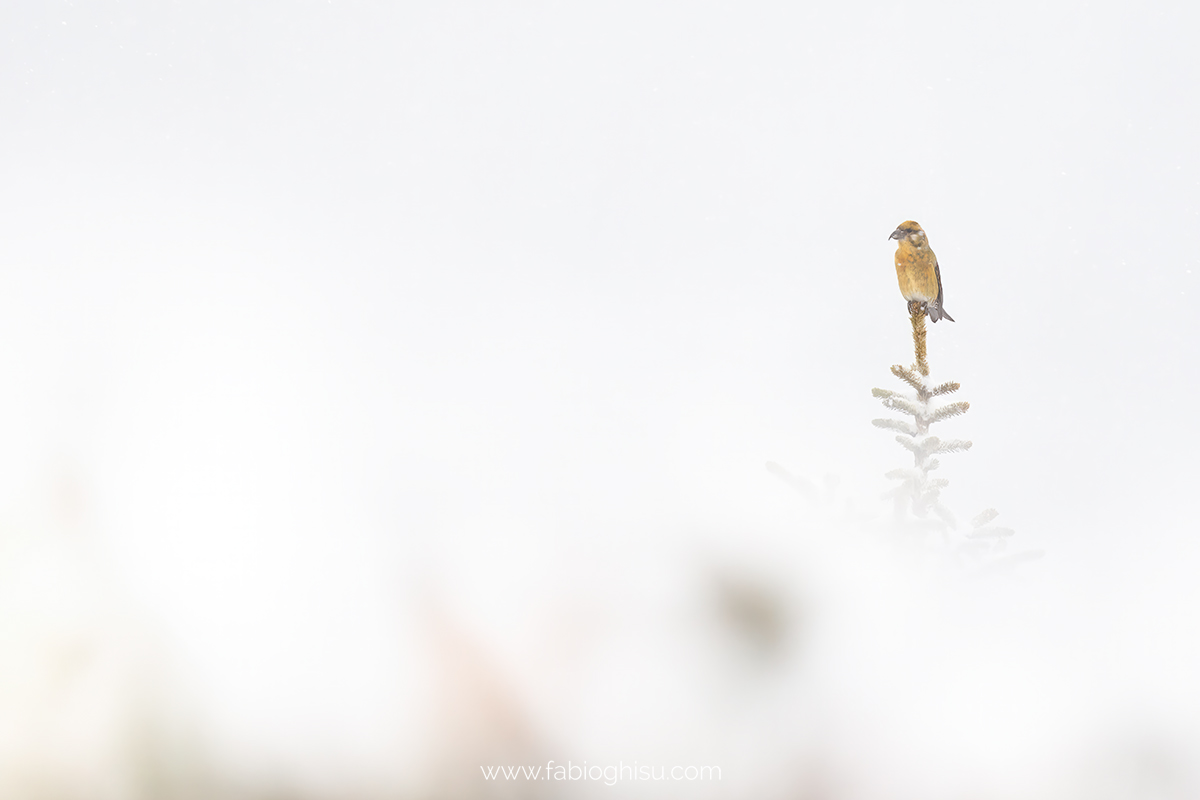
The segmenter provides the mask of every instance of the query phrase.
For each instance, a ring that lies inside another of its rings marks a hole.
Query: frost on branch
[[[969,450],[972,444],[969,440],[945,439],[930,434],[930,426],[966,413],[971,406],[965,401],[944,402],[938,399],[959,390],[960,383],[949,381],[935,384],[930,380],[924,314],[911,314],[916,362],[911,367],[893,366],[890,372],[906,386],[901,390],[872,389],[872,393],[886,408],[908,418],[884,418],[872,420],[873,426],[896,433],[895,440],[913,456],[913,466],[890,470],[885,477],[898,482],[884,497],[892,501],[895,527],[921,541],[930,533],[939,534],[955,559],[986,560],[988,568],[1001,569],[1039,557],[1041,552],[1028,552],[997,559],[996,554],[1004,551],[1014,530],[991,525],[998,512],[989,508],[972,519],[972,530],[963,536],[950,537],[957,528],[955,516],[941,501],[942,490],[948,486],[948,479],[930,477],[940,466],[937,455]]]
[[[962,440],[943,440],[929,433],[932,424],[966,413],[970,404],[964,401],[942,403],[934,399],[958,390],[959,384],[955,382],[932,383],[929,378],[924,316],[914,313],[912,318],[916,363],[911,367],[893,366],[890,371],[908,387],[905,391],[874,389],[873,393],[887,409],[905,415],[911,419],[882,418],[871,421],[877,427],[898,433],[895,440],[913,455],[912,468],[888,472],[887,477],[901,481],[886,496],[892,499],[897,523],[921,520],[918,530],[929,530],[929,521],[933,528],[944,535],[956,527],[955,517],[940,501],[941,490],[949,483],[944,479],[933,479],[929,474],[941,465],[935,455],[964,451],[971,447],[971,442]]]
[[[912,456],[912,464],[888,471],[885,476],[896,483],[884,496],[893,505],[890,525],[873,513],[864,513],[848,498],[843,510],[835,495],[835,485],[828,482],[824,490],[775,463],[767,463],[768,470],[824,512],[823,520],[838,531],[886,531],[889,541],[895,542],[897,532],[901,542],[918,544],[918,552],[938,555],[938,561],[970,567],[973,574],[1006,571],[1042,555],[1041,551],[1005,552],[1014,530],[991,524],[998,514],[990,508],[973,518],[970,532],[960,533],[956,517],[941,498],[950,481],[943,477],[932,477],[941,468],[940,456],[969,450],[973,446],[970,440],[944,438],[931,434],[932,426],[967,413],[971,405],[965,401],[951,401],[945,397],[961,389],[958,381],[933,382],[930,378],[924,313],[912,315],[915,362],[911,367],[893,366],[890,371],[901,383],[900,389],[873,388],[872,395],[897,416],[872,420],[873,425],[894,435],[895,440]]]

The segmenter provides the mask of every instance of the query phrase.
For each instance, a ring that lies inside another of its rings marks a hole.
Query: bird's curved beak
[[[903,238],[905,234],[898,228],[888,237],[889,240],[894,239],[899,239]]]

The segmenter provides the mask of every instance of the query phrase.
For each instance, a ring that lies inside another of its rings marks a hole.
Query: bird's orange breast
[[[895,262],[900,291],[905,300],[911,301],[928,302],[936,299],[938,295],[936,271],[936,257],[931,250],[902,246],[896,251]]]

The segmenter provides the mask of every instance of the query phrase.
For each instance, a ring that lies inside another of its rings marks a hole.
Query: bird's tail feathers
[[[932,324],[941,319],[947,319],[953,322],[954,318],[947,314],[945,309],[940,306],[937,302],[932,302],[925,306],[925,311],[929,313],[929,320]]]
[[[941,319],[944,318],[954,323],[954,318],[947,313],[943,308],[936,304],[930,304],[928,307],[928,311],[931,321],[935,323]]]

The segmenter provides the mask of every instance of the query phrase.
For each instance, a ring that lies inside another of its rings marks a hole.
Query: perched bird
[[[925,310],[931,321],[935,323],[944,318],[950,321],[956,321],[945,310],[943,304],[943,292],[939,267],[936,256],[929,246],[926,234],[917,222],[909,220],[901,223],[888,239],[898,239],[898,247],[895,256],[895,264],[901,293],[910,304],[910,311]]]

